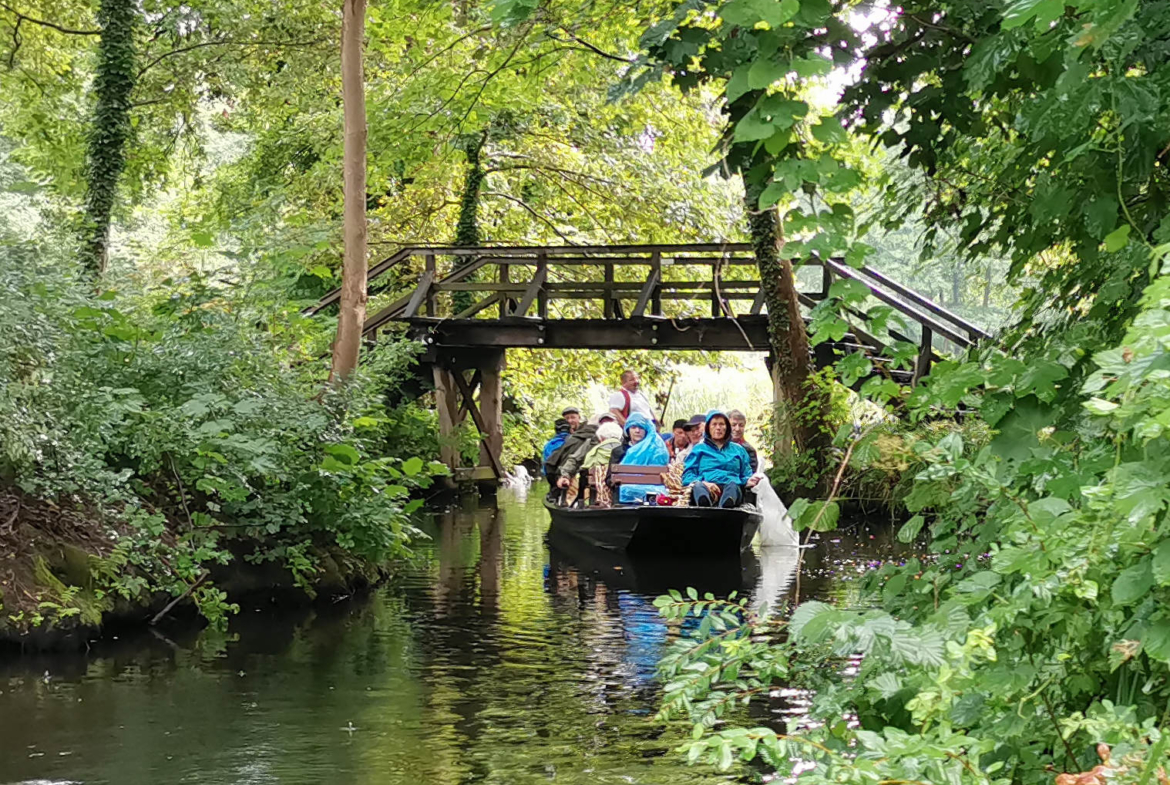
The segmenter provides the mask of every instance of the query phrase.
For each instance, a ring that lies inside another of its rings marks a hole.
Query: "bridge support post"
[[[462,463],[455,437],[457,428],[461,421],[458,389],[454,379],[454,371],[435,363],[433,371],[440,433],[440,459],[451,471],[453,476]]]
[[[503,440],[502,423],[502,372],[505,366],[505,349],[470,351],[441,351],[433,369],[440,436],[440,458],[451,470],[455,481],[475,481],[481,485],[481,489],[494,488],[503,475],[501,460]],[[463,467],[457,439],[458,430],[468,414],[480,435],[479,465],[472,470]],[[470,383],[464,374],[473,369],[474,374]],[[477,387],[479,392],[477,402],[475,392]]]
[[[480,449],[480,466],[501,467],[503,438],[502,425],[502,372],[506,366],[506,351],[501,349],[482,353],[478,369],[483,373],[480,388],[480,411],[483,419],[484,431]]]

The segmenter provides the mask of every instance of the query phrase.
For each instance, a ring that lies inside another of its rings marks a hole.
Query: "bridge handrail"
[[[638,299],[633,315],[641,316],[652,293],[658,300],[666,290],[668,299],[714,298],[717,287],[725,299],[754,299],[742,289],[753,281],[722,281],[718,271],[722,265],[754,265],[754,252],[750,243],[716,243],[530,246],[486,245],[471,247],[408,244],[370,268],[367,281],[373,282],[411,257],[426,256],[426,272],[413,290],[369,318],[363,331],[368,334],[394,319],[415,317],[421,305],[431,306],[436,292],[460,290],[490,293],[467,316],[502,300],[501,315],[505,315],[510,293],[528,310],[537,297],[578,299],[605,298],[607,319],[612,316],[617,299]],[[822,260],[813,256],[801,264],[825,268],[825,289],[818,296],[826,296],[831,276],[853,279],[865,285],[872,295],[922,326],[925,340],[932,332],[964,348],[991,337],[990,333],[869,266],[854,268],[836,259]],[[607,266],[606,281],[547,284],[543,275],[531,284],[501,282],[476,284],[458,283],[477,269],[490,265],[499,267],[503,273],[511,266],[535,266],[538,271],[556,265]],[[671,265],[715,265],[711,281],[674,282],[661,280],[660,268]],[[619,266],[640,266],[652,268],[646,282],[613,281],[612,268]],[[435,268],[437,256],[471,257],[473,261],[440,278]],[[313,315],[338,301],[341,290],[336,288],[303,313]],[[761,300],[757,294],[750,314],[760,314]],[[689,257],[685,254],[715,254],[719,256]]]

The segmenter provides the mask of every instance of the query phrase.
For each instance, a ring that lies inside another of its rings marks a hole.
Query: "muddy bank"
[[[10,491],[0,492],[0,655],[31,651],[82,649],[104,635],[157,624],[201,624],[190,594],[151,591],[149,576],[139,575],[125,541],[126,529],[78,507],[68,509]],[[232,558],[225,564],[212,564],[196,584],[211,586],[226,594],[226,602],[240,605],[241,610],[274,605],[306,605],[318,602],[329,603],[367,591],[387,576],[382,568],[334,549],[318,549],[310,554],[318,566],[310,581],[298,581],[291,571],[274,561],[256,563],[246,558],[259,543],[242,537],[228,546]],[[162,538],[174,538],[169,531]]]

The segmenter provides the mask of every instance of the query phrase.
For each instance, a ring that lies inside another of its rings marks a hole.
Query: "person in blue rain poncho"
[[[650,419],[640,412],[632,412],[625,423],[625,431],[629,441],[622,455],[614,455],[618,463],[626,465],[643,466],[661,466],[665,468],[669,462],[669,452],[667,446],[657,435]],[[648,493],[666,493],[664,485],[630,484],[620,486],[619,503],[632,503],[645,498]]]
[[[683,483],[692,487],[692,502],[698,507],[736,507],[744,500],[744,490],[755,487],[759,478],[753,474],[747,452],[732,440],[731,424],[726,414],[716,409],[708,413],[704,439],[693,447],[684,463]]]

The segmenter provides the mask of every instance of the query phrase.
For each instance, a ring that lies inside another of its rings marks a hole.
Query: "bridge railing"
[[[372,292],[390,278],[405,293],[377,310],[365,323],[364,333],[372,337],[389,322],[434,319],[632,319],[648,317],[758,317],[767,312],[751,245],[743,243],[591,246],[406,246],[369,269],[369,279]],[[820,290],[799,292],[802,305],[811,309],[827,297],[834,278],[852,279],[864,285],[872,296],[901,315],[913,331],[886,330],[892,338],[920,345],[919,375],[938,359],[935,340],[943,338],[961,351],[990,336],[986,331],[870,267],[855,268],[836,260],[811,258],[801,265],[822,268]],[[875,350],[884,349],[884,342],[864,329],[869,319],[862,311],[850,310],[851,331],[859,342]],[[334,290],[306,313],[316,313],[336,302],[341,292]]]

